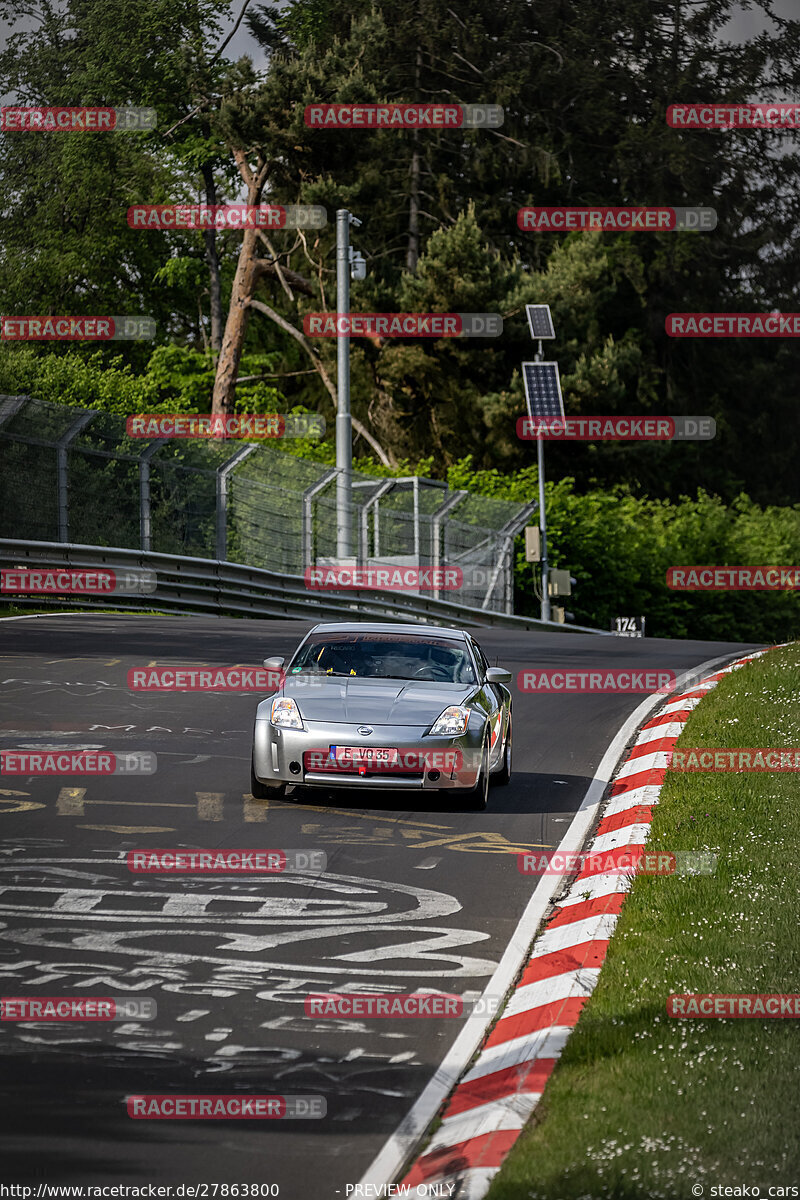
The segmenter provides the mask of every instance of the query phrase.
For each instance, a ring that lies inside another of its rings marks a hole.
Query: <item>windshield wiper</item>
[[[345,677],[348,678],[356,678],[359,676],[351,675],[347,672],[319,670],[306,671],[302,670],[296,674],[290,673],[287,677],[287,682],[299,675],[310,676],[317,678]]]

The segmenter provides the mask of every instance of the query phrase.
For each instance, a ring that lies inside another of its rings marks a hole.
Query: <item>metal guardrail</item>
[[[221,439],[140,438],[129,435],[125,418],[119,414],[44,401],[32,397],[0,394],[0,537],[85,545],[106,545],[152,553],[218,559],[298,577],[307,565],[324,565],[338,558],[337,469],[270,444]],[[461,490],[453,495],[444,480],[374,475],[357,471],[352,473],[352,558],[361,566],[388,564],[425,567],[442,563],[465,570],[458,600],[469,606],[513,615],[515,537],[537,509],[537,501],[523,503]]]
[[[582,626],[562,624],[468,607],[451,601],[416,595],[359,592],[310,594],[301,576],[287,575],[226,561],[79,544],[0,539],[0,568],[46,566],[92,569],[103,567],[122,570],[139,568],[156,572],[157,586],[155,592],[131,595],[85,596],[75,597],[40,593],[24,597],[6,592],[2,598],[17,606],[41,607],[53,602],[66,607],[96,608],[277,617],[314,621],[369,617],[390,621],[463,626],[482,626],[615,636],[610,632]]]

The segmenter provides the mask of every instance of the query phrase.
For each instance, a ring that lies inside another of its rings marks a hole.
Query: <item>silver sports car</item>
[[[502,785],[510,780],[512,745],[510,671],[490,666],[476,641],[465,631],[438,627],[363,623],[318,624],[305,636],[287,667],[282,657],[265,659],[265,668],[279,673],[280,687],[260,703],[256,712],[250,789],[254,798],[265,799],[282,794],[288,786],[378,788],[457,791],[458,803],[481,809],[486,807],[490,779]]]

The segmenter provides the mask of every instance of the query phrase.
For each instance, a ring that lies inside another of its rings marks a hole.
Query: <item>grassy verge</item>
[[[161,616],[166,615],[163,610],[129,609],[119,609],[104,605],[91,606],[91,608],[81,607],[79,602],[72,604],[60,602],[40,606],[34,606],[7,604],[0,604],[0,618],[17,616],[50,615],[65,613],[90,613],[100,615],[151,616]]]
[[[800,1184],[800,1019],[729,1018],[680,1020],[665,1015],[669,993],[800,993],[800,791],[797,773],[780,774],[669,773],[654,817],[651,846],[667,850],[711,850],[720,857],[714,876],[637,877],[627,899],[596,990],[585,1007],[532,1120],[515,1145],[488,1194],[490,1200],[568,1200],[710,1197],[714,1186],[757,1187],[761,1194],[795,1195]],[[800,747],[800,645],[795,643],[725,677],[691,716],[677,747]]]

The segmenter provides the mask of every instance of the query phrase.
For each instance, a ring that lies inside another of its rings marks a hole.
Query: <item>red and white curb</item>
[[[481,1200],[532,1113],[586,1001],[594,989],[631,880],[626,874],[592,871],[587,864],[562,897],[534,945],[525,968],[502,1015],[483,1045],[477,1058],[453,1090],[436,1133],[396,1189],[396,1194],[419,1200],[433,1196],[464,1200]],[[691,712],[722,677],[767,652],[762,650],[738,659],[672,699],[643,725],[622,767],[617,771],[603,816],[587,852],[639,855],[649,835],[653,809],[657,803],[667,768],[668,754],[683,730]]]

